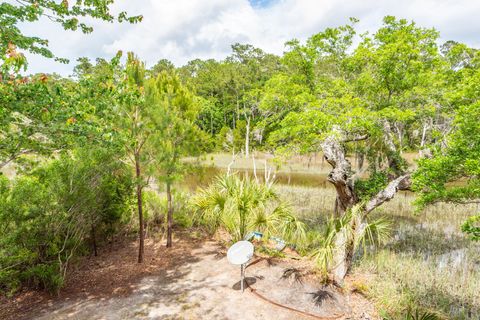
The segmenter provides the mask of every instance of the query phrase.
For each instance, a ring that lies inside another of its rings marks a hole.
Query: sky
[[[193,59],[222,59],[231,53],[231,45],[235,43],[249,43],[270,53],[281,54],[284,50],[284,43],[294,38],[304,40],[327,27],[334,27],[348,23],[350,17],[358,18],[357,31],[362,32],[373,32],[380,27],[384,16],[390,15],[415,21],[419,26],[436,28],[441,33],[441,41],[454,40],[476,47],[480,47],[480,0],[116,0],[112,12],[119,12],[125,10],[131,15],[143,14],[143,21],[136,25],[90,21],[95,31],[91,34],[85,35],[80,32],[65,31],[59,26],[46,19],[32,24],[25,24],[20,27],[27,34],[49,39],[49,48],[58,56],[70,59],[71,63],[66,65],[42,57],[28,55],[29,65],[28,73],[46,72],[56,72],[66,76],[71,74],[77,58],[88,57],[93,60],[98,57],[111,58],[118,50],[135,52],[150,67],[163,58],[171,60],[175,65],[180,66]]]

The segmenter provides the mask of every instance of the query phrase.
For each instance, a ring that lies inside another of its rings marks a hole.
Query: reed
[[[353,285],[375,302],[381,314],[387,319],[404,319],[405,310],[419,308],[434,312],[446,319],[480,319],[480,248],[477,244],[467,239],[460,229],[462,222],[470,215],[478,211],[476,205],[465,206],[446,204],[439,204],[432,206],[421,212],[417,212],[413,205],[414,195],[410,193],[400,193],[391,201],[373,212],[373,216],[383,216],[392,222],[394,230],[390,241],[376,250],[370,252],[356,261],[351,277]],[[278,185],[277,190],[282,198],[291,203],[297,215],[311,227],[319,230],[323,228],[332,212],[335,191],[330,188]]]

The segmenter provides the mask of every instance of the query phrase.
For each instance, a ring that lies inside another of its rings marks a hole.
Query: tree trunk
[[[142,196],[141,173],[140,157],[137,153],[135,156],[136,180],[137,202],[139,221],[139,246],[138,259],[138,263],[142,263],[144,259],[144,230],[143,211]]]
[[[245,157],[248,158],[249,156],[249,145],[250,127],[250,119],[251,118],[247,117],[246,126],[245,144]]]
[[[363,152],[359,152],[358,154],[357,152],[357,169],[359,173],[361,173],[363,168],[365,158],[365,154]]]
[[[95,226],[92,224],[91,230],[92,244],[94,255],[96,258],[97,256],[97,250],[96,235]]]
[[[397,131],[398,140],[399,144],[399,153],[402,154],[403,144],[403,134],[404,128],[403,124],[399,123],[394,123],[395,130]]]
[[[332,277],[335,282],[340,285],[343,285],[343,281],[352,266],[353,259],[356,249],[356,242],[362,235],[367,225],[367,224],[364,218],[364,212],[362,212],[357,216],[353,217],[348,229],[347,228],[343,228],[336,234],[334,242],[335,250],[333,256],[331,271]],[[353,230],[351,234],[347,231],[349,229]]]
[[[354,190],[352,175],[351,165],[345,154],[344,149],[337,134],[334,134],[329,137],[322,143],[322,147],[325,160],[333,167],[327,178],[328,181],[333,184],[337,192],[336,201],[336,209],[338,214],[342,214],[349,208],[356,204],[358,200]]]
[[[398,154],[395,146],[391,138],[391,131],[388,123],[384,124],[385,130],[385,144],[388,149],[388,161],[390,168],[394,169],[398,176],[392,176],[387,186],[359,208],[353,208],[360,203],[354,187],[354,176],[352,171],[350,162],[345,154],[344,143],[350,141],[355,141],[364,140],[366,136],[360,136],[348,139],[340,128],[334,128],[333,134],[329,137],[325,139],[321,146],[323,151],[325,160],[333,167],[328,176],[327,180],[334,185],[337,194],[335,202],[335,213],[338,217],[347,214],[352,214],[348,227],[341,228],[335,236],[334,243],[335,248],[332,261],[329,268],[335,282],[342,284],[344,278],[351,266],[358,241],[362,237],[367,225],[366,220],[367,215],[374,209],[393,198],[398,190],[407,190],[410,186],[410,174],[400,173],[402,168],[397,156]],[[349,210],[355,210],[355,212],[349,212]]]
[[[399,190],[405,190],[409,188],[411,184],[409,173],[393,180],[382,190],[369,200],[366,204],[359,208],[349,208],[349,210],[359,211],[352,213],[352,218],[349,222],[348,227],[341,228],[335,236],[334,245],[334,253],[330,270],[334,281],[339,285],[343,285],[343,280],[350,269],[352,264],[354,255],[357,249],[360,238],[364,236],[364,232],[367,225],[366,217],[373,210],[394,197]]]
[[[256,164],[255,159],[255,153],[252,154],[253,168],[253,172],[256,183],[260,183],[259,182],[257,174]]]
[[[171,187],[171,183],[168,181],[166,185],[167,199],[167,242],[166,247],[168,248],[172,247],[172,236],[173,216],[173,209],[172,200]]]
[[[425,148],[426,143],[427,139],[427,132],[432,124],[432,120],[430,118],[430,124],[427,123],[427,121],[424,122],[423,127],[421,140],[419,154],[420,157],[429,156],[430,156],[429,151],[429,150]]]

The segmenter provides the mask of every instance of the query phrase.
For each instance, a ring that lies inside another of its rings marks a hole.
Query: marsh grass
[[[477,244],[467,239],[460,229],[462,222],[470,215],[478,211],[477,206],[459,206],[447,204],[439,204],[417,213],[413,205],[414,196],[409,193],[400,193],[392,200],[372,213],[373,218],[383,216],[390,220],[394,230],[391,240],[376,250],[370,251],[355,263],[351,277],[364,280],[355,282],[358,290],[373,300],[384,317],[390,319],[404,319],[405,311],[409,308],[433,311],[446,319],[480,319],[480,250]],[[315,229],[322,230],[333,209],[335,191],[330,188],[307,187],[279,185],[277,189],[282,198],[290,202],[300,218]]]

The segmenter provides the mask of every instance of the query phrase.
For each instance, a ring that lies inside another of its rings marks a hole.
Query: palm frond
[[[272,185],[261,184],[247,177],[241,178],[235,175],[216,177],[211,185],[205,189],[199,191],[197,195],[192,199],[192,205],[198,213],[198,217],[215,230],[221,226],[231,234],[233,240],[241,240],[248,232],[256,230],[264,232],[267,236],[272,235],[280,236],[289,241],[304,241],[306,230],[304,223],[294,216],[291,211],[291,207],[280,200]]]
[[[415,312],[410,309],[408,309],[405,315],[405,320],[439,320],[440,318],[437,314],[427,311],[423,311],[422,313],[419,309],[415,309]]]
[[[362,209],[362,204],[360,203],[349,210],[342,216],[338,218],[331,218],[328,222],[320,239],[316,241],[318,247],[311,253],[317,265],[322,272],[326,272],[335,266],[332,266],[334,257],[337,250],[342,250],[343,245],[352,245],[354,253],[359,248],[366,250],[368,244],[377,245],[386,242],[389,238],[391,229],[389,221],[383,218],[372,221],[365,221]]]

